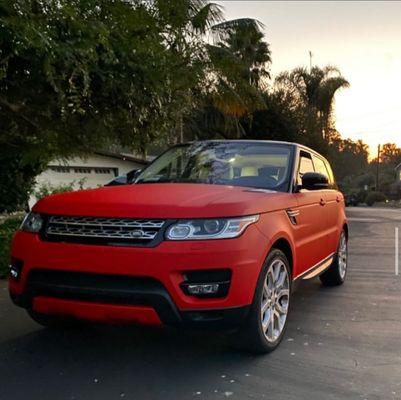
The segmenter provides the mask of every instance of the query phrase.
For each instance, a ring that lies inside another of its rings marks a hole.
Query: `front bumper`
[[[12,257],[23,262],[19,280],[10,278],[9,283],[10,294],[15,303],[26,308],[35,308],[35,298],[61,299],[77,309],[84,303],[108,306],[137,307],[151,308],[155,310],[162,323],[168,325],[234,325],[246,317],[249,306],[252,302],[258,276],[270,244],[255,226],[250,226],[243,235],[235,239],[203,241],[173,242],[166,241],[154,248],[102,246],[45,242],[36,235],[24,232],[18,232],[13,242]],[[221,298],[197,298],[185,294],[181,287],[185,272],[200,270],[215,270],[218,269],[231,269],[231,278],[228,294]],[[73,274],[104,277],[101,286],[73,284],[83,282],[81,278],[73,279],[65,284],[56,284],[47,278],[33,286],[30,277],[39,271],[47,271],[75,276]],[[51,306],[49,313],[70,313],[60,306],[58,311],[57,306]],[[105,317],[105,323],[111,317]]]

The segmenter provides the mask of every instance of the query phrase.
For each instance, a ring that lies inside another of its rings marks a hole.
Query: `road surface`
[[[401,399],[401,276],[395,276],[394,263],[394,227],[401,227],[401,211],[360,208],[352,208],[347,210],[350,220],[350,267],[346,284],[337,288],[322,288],[318,280],[306,282],[295,294],[287,334],[278,350],[268,356],[256,356],[237,351],[228,345],[224,337],[203,333],[181,333],[166,331],[145,331],[132,328],[104,327],[91,327],[76,331],[54,333],[40,327],[30,320],[24,311],[10,304],[4,281],[0,283],[0,399],[58,400],[149,399],[153,400],[208,399],[342,399]]]

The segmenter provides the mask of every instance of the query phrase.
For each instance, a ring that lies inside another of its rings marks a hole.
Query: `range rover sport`
[[[343,196],[337,189],[331,168],[326,159],[309,148],[293,143],[266,141],[202,141],[175,146],[156,159],[136,177],[134,184],[100,188],[50,196],[39,201],[25,219],[13,242],[9,282],[10,296],[16,304],[25,308],[34,320],[45,326],[61,326],[82,320],[106,323],[124,323],[200,327],[223,327],[235,329],[245,346],[260,352],[268,352],[276,348],[284,335],[291,303],[292,291],[297,282],[319,276],[324,285],[341,285],[346,278],[348,231]]]

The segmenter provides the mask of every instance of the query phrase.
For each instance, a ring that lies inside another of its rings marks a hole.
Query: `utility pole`
[[[310,71],[311,73],[312,67],[312,61],[313,55],[312,51],[309,50],[309,57]]]
[[[380,153],[381,147],[379,143],[378,148],[377,157],[376,174],[376,191],[379,191],[379,173],[380,157]]]

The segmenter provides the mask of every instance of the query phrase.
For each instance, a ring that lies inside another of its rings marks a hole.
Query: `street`
[[[294,295],[288,330],[280,347],[270,355],[256,356],[231,348],[224,336],[201,332],[197,333],[98,326],[63,332],[54,332],[42,328],[30,320],[25,311],[12,305],[9,299],[5,281],[0,281],[0,399],[58,400],[162,399],[255,399],[401,399],[401,275],[395,276],[394,227],[401,227],[401,210],[366,208],[348,208],[347,213],[350,220],[350,255],[347,282],[341,287],[323,289],[318,279],[303,283]]]

